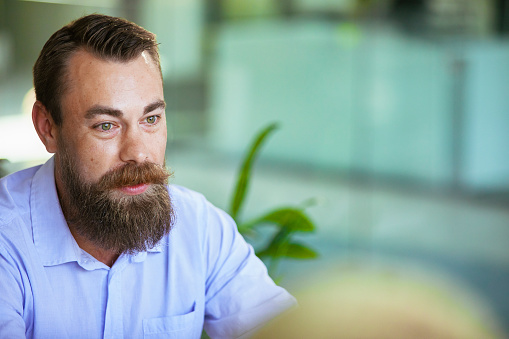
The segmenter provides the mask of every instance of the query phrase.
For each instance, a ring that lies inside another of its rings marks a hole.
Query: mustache
[[[150,162],[146,162],[139,164],[129,163],[109,171],[101,178],[97,184],[97,187],[101,190],[106,190],[142,184],[157,184],[164,185],[168,183],[168,178],[173,175],[163,166]]]

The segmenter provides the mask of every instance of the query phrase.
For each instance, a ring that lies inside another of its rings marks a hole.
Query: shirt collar
[[[72,261],[77,261],[81,252],[69,229],[61,208],[58,197],[55,183],[54,172],[54,157],[52,157],[36,172],[33,178],[31,192],[30,201],[34,244],[41,258],[43,265],[48,266],[61,264]]]
[[[50,266],[62,264],[68,262],[77,261],[81,264],[82,261],[90,262],[85,259],[84,251],[77,244],[69,229],[61,208],[56,189],[54,173],[54,155],[36,172],[33,178],[30,200],[30,206],[32,220],[33,238],[34,244],[39,254],[44,266]],[[137,262],[141,262],[145,260],[148,252],[156,253],[161,252],[164,245],[165,237],[160,242],[146,252],[141,252],[132,256],[132,261]]]
[[[165,237],[159,241],[156,245],[144,252],[140,252],[131,256],[131,260],[134,262],[142,262],[146,259],[147,255],[147,253],[158,253],[162,252],[165,240],[168,239]]]

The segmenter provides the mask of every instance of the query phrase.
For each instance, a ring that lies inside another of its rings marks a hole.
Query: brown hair
[[[154,34],[135,24],[124,19],[98,14],[91,14],[83,17],[68,24],[53,34],[45,44],[33,68],[33,75],[36,99],[42,103],[50,113],[55,123],[60,126],[62,122],[61,100],[66,88],[66,82],[67,64],[73,54],[78,50],[83,49],[103,59],[125,62],[132,60],[137,57],[145,50],[149,53],[161,72],[159,60],[158,45]]]

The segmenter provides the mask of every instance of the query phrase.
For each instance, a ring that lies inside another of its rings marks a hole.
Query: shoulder
[[[18,171],[0,179],[0,246],[6,251],[13,255],[28,245],[31,241],[30,196],[33,177],[41,166],[37,166]]]
[[[0,226],[11,221],[14,217],[22,215],[29,211],[30,205],[30,196],[32,179],[37,171],[41,166],[36,166],[13,173],[0,179]]]
[[[168,190],[177,218],[183,218],[187,219],[192,218],[192,219],[199,218],[203,221],[212,217],[215,215],[222,215],[220,216],[229,218],[228,214],[215,206],[207,200],[203,194],[181,186],[175,185],[170,185]]]
[[[18,184],[23,182],[27,180],[28,179],[30,180],[34,175],[42,166],[43,165],[37,165],[39,166],[30,167],[10,174],[0,179],[1,186],[2,188],[7,187],[12,187],[12,185]]]
[[[169,192],[171,198],[176,219],[174,233],[186,234],[188,236],[192,235],[203,244],[212,242],[216,242],[219,238],[228,239],[232,239],[237,231],[236,225],[232,218],[224,211],[210,203],[202,194],[181,186],[175,185],[170,185]]]
[[[176,185],[169,185],[168,190],[171,198],[174,204],[200,204],[206,202],[206,198],[202,194],[182,186]]]

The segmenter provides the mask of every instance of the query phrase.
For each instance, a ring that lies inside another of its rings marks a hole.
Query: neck
[[[80,248],[88,253],[96,259],[110,267],[115,263],[119,256],[119,254],[113,251],[103,249],[95,245],[86,238],[78,234],[72,226],[73,225],[68,223],[70,231]]]

